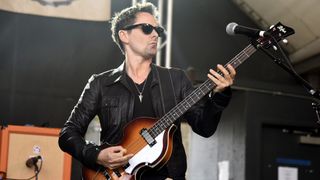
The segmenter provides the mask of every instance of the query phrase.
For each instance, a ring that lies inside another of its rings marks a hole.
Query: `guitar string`
[[[200,93],[201,91],[202,95],[204,94],[202,90],[203,90],[203,87],[205,87],[209,90],[211,89],[207,87],[212,85],[208,85],[208,82],[204,82],[199,89],[195,89],[197,90],[193,93],[192,92],[192,96],[188,97],[187,97],[185,102],[181,103],[182,107],[187,107],[190,106],[188,102],[187,101],[190,100],[194,101],[195,103],[193,96]],[[242,56],[243,58],[244,54],[246,57],[249,57],[255,50],[252,46],[249,46],[245,48],[251,50],[246,52],[248,53],[245,53],[245,52],[241,54],[241,53],[233,59],[233,60],[226,64],[235,64],[233,63],[237,61],[239,62],[239,57]],[[171,119],[171,117],[175,118],[176,114],[179,114],[177,110],[178,110],[181,112],[181,109],[179,109],[181,106],[178,105],[173,109],[175,113],[172,113],[172,111],[168,111],[170,112],[165,116],[163,118],[166,123],[167,121],[167,119]],[[151,128],[151,133],[154,133],[154,130],[157,130],[160,126],[161,128],[163,123],[160,123],[160,120],[159,123],[156,124],[152,130]],[[195,98],[199,100],[200,99],[198,96]],[[182,114],[184,113],[182,112],[178,117]],[[250,55],[248,55],[249,53]],[[241,61],[240,63],[242,63]],[[239,65],[239,63],[237,64]],[[168,124],[170,124],[169,122]],[[160,130],[159,132],[161,132]]]
[[[207,88],[209,90],[211,89],[210,85],[208,81],[209,79],[208,80],[201,84],[195,91],[185,98],[185,100],[187,101],[183,102],[184,100],[167,113],[167,114],[156,123],[154,127],[156,127],[153,129],[156,129],[163,126],[162,125],[160,122],[163,118],[166,122],[167,120],[165,119],[172,119],[168,116],[175,118],[175,114],[179,114],[180,113],[172,113],[172,111],[175,112],[179,112],[176,110],[179,110],[181,112],[179,116],[178,117],[182,115],[184,113],[181,110],[180,105],[183,107],[190,106],[188,102],[186,102],[191,100],[194,102],[193,104],[197,103],[195,102],[193,97],[198,94],[201,93],[202,96],[204,94],[202,90],[203,90],[203,87]],[[255,49],[251,44],[245,48],[242,52],[237,55],[230,61],[225,65],[226,68],[227,64],[231,64],[234,65],[234,62],[239,62],[239,58],[248,57],[254,53]],[[196,101],[200,100],[199,99],[198,95],[196,98]],[[151,133],[154,133],[154,131],[155,130],[151,129]],[[247,52],[246,54],[245,50],[247,50]],[[172,122],[168,123],[171,124],[171,123]],[[240,64],[242,63],[241,61]],[[209,86],[210,88],[207,87]],[[250,49],[248,50],[246,49]],[[162,132],[161,130],[160,132]],[[239,63],[238,64],[239,66]],[[201,100],[201,97],[200,98]]]
[[[193,92],[195,93],[191,93],[191,95],[186,98],[184,102],[180,103],[170,111],[162,118],[160,120],[162,119],[166,122],[168,122],[167,119],[175,118],[176,114],[178,114],[179,116],[183,114],[183,112],[182,112],[180,107],[182,106],[186,111],[186,108],[189,108],[190,104],[187,102],[191,100],[194,102],[195,102],[194,98],[197,94],[201,93],[201,95],[204,95],[206,93],[203,93],[203,87],[206,87],[208,91],[209,90],[211,89],[210,85],[208,85],[208,82],[205,82],[198,88]],[[254,47],[247,46],[244,50],[248,49],[252,51],[247,51],[247,53],[243,51],[245,53],[240,53],[228,63],[226,64],[232,64],[237,61],[239,61],[239,57],[244,55],[247,57],[253,53],[252,50],[256,50],[251,48],[253,48]],[[155,125],[151,130],[151,133],[155,134],[155,131],[158,132],[157,128],[158,129],[162,127],[163,123],[160,122],[162,121],[158,121]],[[199,96],[196,96],[196,101],[198,101],[201,97],[199,99]],[[177,110],[181,111],[180,115],[179,114]],[[172,124],[170,120],[168,124]],[[162,132],[162,131],[158,131],[160,132]],[[252,49],[249,49],[250,48]]]
[[[157,122],[163,121],[167,122],[172,118],[168,117],[171,116],[174,118],[175,118],[172,114],[172,110],[177,111],[177,109],[181,112],[185,111],[184,110],[178,109],[183,104],[187,103],[188,105],[187,101],[193,100],[193,96],[201,91],[202,94],[203,92],[202,90],[203,86],[208,86],[208,80],[210,79],[208,79],[203,83],[196,89],[194,93],[192,93],[189,95],[182,101],[176,106],[172,109],[166,114],[158,121],[154,124],[154,126],[150,128],[151,130],[150,134],[151,133],[154,133],[154,130],[152,130],[158,128],[162,125]],[[245,48],[245,49],[235,56],[232,60],[228,62],[225,66],[225,68],[227,64],[232,64],[237,61],[239,61],[239,58],[243,58],[248,57],[253,54],[256,50],[251,44],[250,45]],[[147,145],[146,141],[141,137],[138,137],[138,138],[126,147],[127,149],[135,154],[141,150],[140,148],[142,148],[146,145]],[[250,49],[246,52],[243,52],[248,49]],[[214,83],[213,86],[215,85]]]

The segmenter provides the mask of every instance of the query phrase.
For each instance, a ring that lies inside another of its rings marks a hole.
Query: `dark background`
[[[1,93],[0,118],[8,124],[22,124],[46,125],[52,127],[61,127],[79,96],[84,86],[91,74],[98,73],[118,66],[124,58],[116,45],[112,42],[109,22],[93,22],[61,19],[19,14],[0,11],[0,56],[1,60],[0,69]],[[198,74],[198,78],[202,80],[206,78],[206,73],[210,67],[214,68],[217,63],[224,64],[244,48],[249,42],[246,37],[228,36],[225,32],[225,26],[232,21],[252,27],[256,27],[239,9],[230,2],[218,1],[201,1],[197,3],[190,1],[175,0],[174,3],[172,57],[172,66],[185,69],[190,66],[194,67]],[[302,92],[301,88],[281,69],[263,54],[259,52],[254,55],[238,69],[238,75],[236,81],[237,86],[249,87],[291,92]],[[112,13],[130,5],[131,1],[120,0],[112,3]]]
[[[101,72],[119,66],[124,58],[116,45],[112,42],[109,22],[97,22],[83,21],[18,14],[4,11],[0,11],[0,120],[2,124],[22,125],[29,124],[37,126],[54,127],[61,128],[66,120],[77,101],[83,88],[91,74]],[[234,22],[251,27],[257,26],[230,1],[213,1],[209,0],[195,1],[175,0],[173,14],[172,66],[185,69],[191,66],[195,68],[198,80],[204,80],[209,67],[215,67],[218,63],[223,64],[227,62],[250,43],[247,38],[242,36],[228,36],[225,32],[225,27],[230,22]],[[264,119],[272,119],[271,124],[276,123],[287,126],[301,126],[309,128],[317,128],[315,115],[310,106],[311,101],[306,99],[307,93],[297,84],[295,80],[262,53],[257,51],[246,63],[239,67],[234,88],[241,92],[245,89],[261,90],[270,93],[256,93],[253,97],[247,93],[234,93],[245,100],[229,107],[228,112],[237,111],[236,107],[247,107],[251,110],[241,112],[247,116],[244,121],[248,135],[247,144],[257,141],[249,137],[262,136],[262,126]],[[112,1],[112,14],[117,11],[130,5],[132,1],[124,0]],[[253,157],[248,157],[248,167],[258,167],[254,164],[260,164],[260,158]],[[247,175],[247,180],[253,180],[260,176],[259,171],[254,171],[258,174]],[[264,152],[248,147],[248,151],[252,150],[260,157]],[[74,168],[73,179],[78,179],[77,168]],[[289,116],[293,110],[300,116]],[[277,111],[288,116],[279,117]],[[290,94],[285,98],[280,98],[282,94]],[[253,119],[260,125],[252,125]],[[249,102],[253,105],[242,104],[242,102]],[[277,104],[284,104],[284,106],[276,107]],[[258,127],[259,131],[250,131]]]

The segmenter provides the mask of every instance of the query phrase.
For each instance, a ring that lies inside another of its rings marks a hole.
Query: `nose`
[[[157,30],[153,29],[151,35],[154,36],[160,37],[160,35],[155,31]]]

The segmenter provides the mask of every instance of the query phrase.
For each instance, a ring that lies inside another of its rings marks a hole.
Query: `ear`
[[[120,41],[124,44],[127,44],[129,40],[128,39],[128,35],[127,31],[122,30],[121,29],[118,33]]]

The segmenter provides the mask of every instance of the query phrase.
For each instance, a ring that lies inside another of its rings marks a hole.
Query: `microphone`
[[[36,165],[39,159],[43,159],[42,158],[41,156],[36,156],[28,158],[26,162],[26,166],[29,168],[31,168],[31,167]]]
[[[265,31],[260,31],[262,30],[247,27],[236,24],[238,23],[230,22],[226,27],[226,31],[228,35],[232,35],[241,34],[245,35],[249,37],[255,38],[256,37],[265,37],[269,35],[269,33]]]

